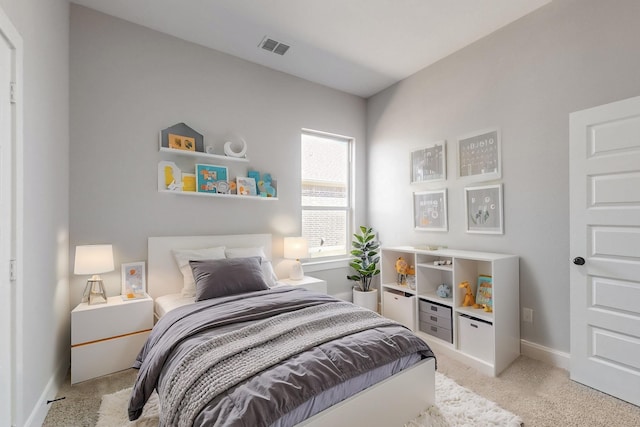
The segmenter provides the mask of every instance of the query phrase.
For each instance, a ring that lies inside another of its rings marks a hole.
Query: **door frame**
[[[0,36],[4,38],[12,50],[11,80],[14,84],[11,108],[11,158],[13,166],[11,173],[12,177],[8,184],[12,202],[9,228],[12,234],[9,238],[9,259],[1,259],[2,263],[14,260],[13,270],[15,277],[8,288],[1,288],[0,303],[0,313],[5,313],[1,327],[4,329],[1,335],[0,350],[0,357],[10,368],[10,373],[2,372],[11,380],[0,384],[0,425],[15,425],[17,414],[22,412],[22,402],[20,398],[23,394],[21,361],[23,317],[22,273],[23,215],[23,112],[21,96],[23,87],[23,39],[2,8],[0,6]],[[2,238],[8,238],[4,234]]]

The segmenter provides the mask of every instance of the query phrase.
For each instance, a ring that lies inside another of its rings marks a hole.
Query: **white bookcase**
[[[519,290],[519,258],[513,255],[444,249],[434,250],[421,249],[410,246],[381,248],[381,283],[383,315],[404,324],[429,343],[435,353],[443,352],[491,376],[498,376],[520,353]],[[463,307],[465,289],[458,287],[461,282],[468,281],[472,291],[476,296],[479,275],[492,276],[492,296],[493,312],[486,312],[481,308]],[[415,267],[415,289],[397,283],[395,261],[402,256],[407,263]],[[451,298],[440,298],[435,291],[443,283],[451,286],[452,294]],[[445,261],[445,265],[437,265],[436,261]]]

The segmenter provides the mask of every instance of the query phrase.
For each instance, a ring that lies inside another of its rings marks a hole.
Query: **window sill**
[[[350,258],[343,257],[345,258],[340,258],[328,260],[317,260],[304,262],[302,263],[305,273],[310,272],[329,270],[348,267],[349,265]]]

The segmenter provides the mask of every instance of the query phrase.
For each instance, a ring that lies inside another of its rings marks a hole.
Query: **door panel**
[[[572,264],[570,272],[571,324],[571,378],[575,380],[640,406],[640,179],[640,97],[572,113],[570,119],[570,242],[571,258],[582,257],[587,261],[582,265]]]
[[[617,119],[613,122],[594,125],[590,126],[590,138],[589,143],[591,155],[603,154],[607,154],[612,151],[630,149],[636,149],[640,150],[640,140],[635,136],[640,134],[640,117],[635,116],[627,119]]]
[[[635,172],[633,173],[624,173],[596,176],[590,177],[590,186],[592,190],[590,193],[590,205],[595,207],[616,204],[636,204],[640,202],[640,173]]]

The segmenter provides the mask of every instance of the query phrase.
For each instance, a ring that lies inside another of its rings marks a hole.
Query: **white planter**
[[[357,305],[375,312],[379,311],[378,310],[378,293],[377,289],[371,289],[366,292],[364,292],[355,287],[353,289],[353,303]]]

